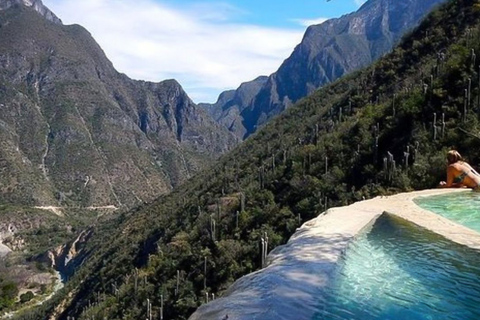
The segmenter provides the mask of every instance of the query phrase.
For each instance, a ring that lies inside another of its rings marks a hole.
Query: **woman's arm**
[[[454,187],[454,183],[453,182],[455,177],[456,169],[452,166],[454,165],[449,165],[447,168],[447,179],[445,187]]]
[[[459,188],[464,187],[464,184],[462,182],[458,183],[454,183],[454,180],[457,174],[458,174],[458,170],[453,166],[455,165],[449,165],[447,168],[447,181],[441,181],[439,185],[439,187],[444,188]]]

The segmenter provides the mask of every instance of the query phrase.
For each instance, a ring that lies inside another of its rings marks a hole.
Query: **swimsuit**
[[[455,183],[462,183],[464,179],[468,174],[467,172],[462,172],[459,176],[455,177],[453,181]]]
[[[463,171],[460,175],[454,178],[453,182],[456,183],[463,183],[463,181],[468,174],[470,172],[477,176],[480,176],[479,172],[478,174],[474,169],[472,169],[468,172]],[[480,190],[480,184],[476,184],[478,185],[472,189],[479,190]]]

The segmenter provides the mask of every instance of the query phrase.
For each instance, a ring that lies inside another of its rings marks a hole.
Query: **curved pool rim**
[[[456,243],[480,250],[480,234],[475,231],[418,206],[413,200],[419,197],[424,197],[461,192],[473,192],[468,189],[431,189],[397,194],[390,196],[379,196],[375,198],[358,202],[348,206],[329,209],[315,218],[305,223],[299,228],[285,245],[275,248],[267,257],[267,267],[247,275],[239,279],[227,290],[222,297],[201,306],[189,319],[193,320],[202,319],[262,319],[262,313],[279,305],[284,308],[288,307],[281,301],[290,301],[294,298],[301,298],[305,303],[309,303],[309,299],[319,299],[304,292],[302,286],[291,287],[292,280],[301,283],[305,281],[314,281],[316,287],[327,286],[340,259],[352,240],[363,231],[371,227],[381,215],[386,214],[397,216],[414,224],[438,234]],[[260,295],[252,288],[258,279],[271,285],[269,296]],[[299,314],[299,318],[310,319],[308,314]],[[315,276],[313,279],[309,271],[315,268]],[[278,319],[282,318],[280,311]]]

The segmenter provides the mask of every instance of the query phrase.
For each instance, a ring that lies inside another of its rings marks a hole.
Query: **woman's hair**
[[[452,164],[457,162],[458,161],[463,160],[459,152],[455,150],[450,150],[447,154],[447,159],[449,164]]]

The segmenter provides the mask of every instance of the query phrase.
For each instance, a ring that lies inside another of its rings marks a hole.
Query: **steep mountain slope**
[[[433,13],[391,53],[367,69],[357,72],[323,88],[286,111],[221,160],[218,166],[203,172],[170,194],[121,217],[116,223],[95,230],[88,248],[89,258],[66,285],[65,290],[48,303],[22,317],[39,319],[47,314],[62,319],[73,316],[77,319],[138,319],[163,314],[164,319],[185,319],[201,304],[215,296],[221,295],[235,279],[261,267],[261,238],[268,239],[268,249],[284,243],[300,224],[329,208],[381,194],[435,186],[445,178],[445,156],[447,148],[456,147],[476,168],[480,163],[480,103],[479,60],[476,56],[480,49],[480,1],[453,0]]]
[[[214,106],[223,110],[223,114],[217,117],[218,121],[223,124],[227,123],[227,128],[239,135],[246,131],[244,138],[256,131],[257,128],[302,98],[307,96],[320,87],[335,80],[343,75],[368,65],[392,49],[405,32],[416,26],[421,19],[437,4],[444,2],[444,0],[410,0],[406,1],[388,0],[369,0],[356,12],[337,19],[331,19],[319,25],[310,26],[307,30],[301,43],[297,46],[292,54],[280,67],[277,72],[271,75],[253,99],[245,104],[237,106],[228,100],[224,102],[220,98]],[[235,123],[242,121],[243,127],[236,125],[233,129],[228,126],[229,121],[223,120],[230,117],[230,104],[241,111]]]
[[[145,201],[150,201],[183,181],[209,161],[235,145],[236,139],[194,104],[175,80],[154,83],[132,80],[116,71],[101,49],[86,30],[77,25],[63,26],[58,19],[45,19],[39,12],[50,18],[55,16],[42,6],[39,0],[25,2],[33,7],[24,5],[22,1],[0,0],[1,8],[9,8],[0,12],[0,202],[30,205],[51,205],[84,207],[109,205],[130,207]]]
[[[268,77],[264,76],[261,76],[252,81],[241,84],[239,88],[235,90],[226,91],[221,94],[215,104],[199,104],[199,107],[203,108],[219,123],[235,134],[240,139],[241,139],[248,134],[243,124],[242,113],[247,106],[251,105],[254,99],[265,84],[267,83]]]

